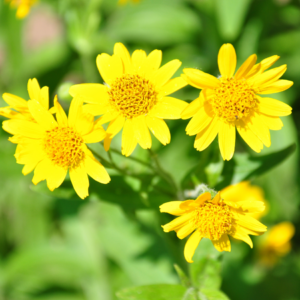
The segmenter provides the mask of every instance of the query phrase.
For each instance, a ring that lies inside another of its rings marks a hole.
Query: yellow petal
[[[256,89],[257,93],[260,94],[271,94],[281,92],[286,90],[292,86],[293,84],[293,82],[288,80],[279,80],[275,82],[274,83],[261,86]]]
[[[169,144],[171,139],[170,131],[165,121],[156,117],[146,116],[146,121],[147,125],[155,137],[164,145]]]
[[[283,126],[283,124],[280,118],[278,117],[269,116],[264,114],[260,114],[260,116],[263,121],[268,128],[272,130],[280,130]]]
[[[221,74],[223,78],[232,78],[234,74],[236,67],[237,60],[236,55],[236,53],[234,47],[230,44],[223,44],[219,51],[218,56],[218,63],[220,74]]]
[[[145,76],[148,78],[152,78],[152,76],[159,68],[161,64],[162,58],[162,51],[160,50],[153,50],[147,57],[145,61],[142,69],[145,73]]]
[[[125,122],[122,134],[122,154],[128,157],[129,156],[131,155],[135,148],[137,144],[137,140],[136,140],[132,123],[132,121],[128,119]]]
[[[268,115],[275,116],[286,116],[291,114],[292,108],[288,105],[281,101],[275,99],[262,97],[257,96],[259,100],[259,105],[258,107],[260,112]]]
[[[76,97],[80,96],[83,100],[85,103],[98,104],[103,105],[108,104],[109,96],[108,91],[108,87],[104,85],[100,84],[88,83],[84,83],[86,84],[79,84],[71,86],[69,92],[71,96]]]
[[[33,117],[36,121],[43,129],[47,130],[51,130],[57,127],[58,125],[52,114],[43,107],[40,103],[35,100],[29,100],[28,102],[28,106],[29,110]]]
[[[130,55],[126,47],[121,43],[116,43],[114,47],[114,54],[119,55],[123,63],[124,69],[124,73],[131,73],[132,71],[132,63]]]
[[[206,102],[191,119],[186,128],[186,131],[188,135],[194,135],[198,133],[210,124],[214,116],[213,115],[213,110],[211,105],[207,102]]]
[[[120,132],[124,125],[125,121],[125,117],[119,115],[116,119],[110,122],[106,131],[106,132],[110,139],[112,139],[116,134]]]
[[[190,222],[186,224],[177,231],[177,236],[179,239],[183,239],[193,232],[195,229],[195,224],[192,222]]]
[[[76,128],[75,127],[77,120],[78,117],[81,112],[82,114],[82,105],[83,103],[81,97],[77,97],[72,100],[70,105],[69,112],[68,123],[69,127],[74,128]]]
[[[267,227],[257,220],[252,217],[251,216],[239,213],[235,213],[234,216],[236,220],[236,223],[246,228],[248,228],[251,230],[253,230],[259,232],[265,232],[267,229]]]
[[[272,56],[267,58],[261,61],[262,69],[264,71],[272,66],[280,57],[281,56],[275,55]]]
[[[180,206],[183,202],[184,201],[172,201],[165,203],[160,206],[160,212],[163,213],[167,213],[177,216],[183,215],[181,214],[185,213],[185,210],[181,209]]]
[[[186,213],[182,215],[181,216],[176,218],[169,223],[165,225],[162,226],[164,232],[168,232],[172,231],[176,229],[179,229],[182,225],[190,220],[193,214],[193,212],[189,212],[191,213]]]
[[[83,105],[83,107],[82,111],[85,113],[89,113],[94,116],[99,116],[107,113],[110,112],[114,111],[114,110],[109,103],[105,103],[101,104],[89,104]]]
[[[224,251],[230,252],[231,250],[231,246],[230,241],[227,234],[223,234],[220,239],[215,241],[213,239],[212,242],[213,244],[216,249],[221,252]]]
[[[48,174],[48,169],[51,168],[52,164],[52,163],[48,158],[44,158],[46,159],[41,160],[37,165],[34,171],[34,176],[32,180],[33,184],[37,185],[40,181],[42,181],[46,179]]]
[[[257,59],[257,55],[256,54],[252,54],[252,55],[248,57],[248,58],[241,66],[236,73],[235,78],[238,79],[244,78],[250,71],[253,67],[255,64]]]
[[[292,237],[294,236],[295,232],[295,228],[293,224],[289,222],[283,222],[276,225],[271,228],[267,237],[267,242],[268,244],[273,246],[274,247],[279,247],[289,242]]]
[[[86,198],[89,194],[88,192],[89,184],[88,176],[85,168],[83,164],[82,164],[77,167],[77,168],[69,170],[70,178],[71,181],[74,189],[80,198],[82,199]]]
[[[124,72],[123,64],[121,59],[120,57],[116,55],[110,56],[108,54],[104,53],[103,54],[97,56],[97,66],[100,73],[105,83],[106,83],[110,85],[115,81],[115,79],[122,76]]]
[[[195,203],[197,203],[197,205],[201,205],[205,203],[206,201],[211,200],[211,194],[208,192],[206,192],[198,196],[196,200],[195,199]]]
[[[186,68],[182,70],[186,76],[187,77],[183,76],[183,77],[189,84],[199,89],[204,89],[208,88],[209,89],[213,89],[217,88],[220,84],[220,81],[215,77],[209,74],[199,70],[190,68]]]
[[[21,19],[25,18],[28,14],[30,10],[30,6],[28,5],[23,5],[25,4],[21,5],[20,5],[17,10],[16,17],[19,19]]]
[[[63,168],[52,164],[47,170],[47,178],[46,176],[47,183],[47,187],[48,187],[50,191],[52,191],[60,186],[63,182],[66,176],[67,172],[67,168]]]
[[[225,122],[220,126],[219,137],[219,146],[221,154],[223,158],[223,160],[227,160],[229,161],[233,156],[235,148],[236,132],[235,128],[235,124]]]
[[[199,231],[195,231],[189,238],[186,243],[184,249],[184,256],[187,262],[192,263],[193,261],[192,259],[197,247],[199,244],[202,238],[201,233],[200,235]]]
[[[217,135],[219,131],[220,127],[220,122],[218,118],[214,118],[210,124],[204,129],[199,133],[197,135],[195,140],[194,147],[199,151],[201,151],[205,149],[210,145]]]
[[[96,128],[88,134],[83,136],[84,142],[88,144],[89,143],[96,143],[102,141],[106,136],[106,132],[103,128],[102,126],[99,126]]]
[[[219,191],[216,196],[213,198],[212,203],[217,204],[220,202],[222,198],[221,199],[221,194]]]
[[[15,135],[16,134],[32,138],[43,138],[45,135],[45,131],[37,124],[29,121],[13,119],[14,120],[8,120],[3,122],[3,129],[8,132]]]
[[[263,143],[266,147],[270,147],[271,143],[271,141],[269,129],[265,124],[261,117],[260,118],[260,114],[254,113],[247,117],[246,117],[244,121],[245,123],[248,127]]]
[[[132,64],[134,68],[135,71],[138,72],[140,71],[142,67],[145,63],[146,58],[147,56],[144,50],[135,50],[132,55]]]
[[[85,168],[85,169],[88,175],[94,179],[94,180],[104,184],[106,184],[110,182],[110,177],[106,170],[101,163],[100,163],[95,159],[93,158],[88,155],[87,154],[84,162]]]
[[[31,100],[35,100],[38,101],[40,97],[40,86],[36,78],[32,79],[29,79],[28,84],[28,90],[29,96]]]
[[[252,132],[244,123],[243,121],[239,120],[240,121],[236,124],[238,132],[243,139],[248,145],[251,149],[258,153],[260,153],[263,148],[263,144],[261,140],[257,137],[257,135]]]
[[[104,124],[116,119],[120,114],[118,111],[114,110],[110,110],[106,113],[100,118],[95,122],[99,123],[100,125],[103,124]]]
[[[172,79],[167,82],[164,86],[162,86],[159,92],[160,95],[162,96],[166,96],[171,94],[186,86],[187,84],[187,83],[182,77],[179,77]]]
[[[202,91],[200,95],[200,96],[194,100],[190,103],[188,105],[182,112],[181,114],[181,118],[185,120],[186,119],[188,119],[194,116],[200,109],[203,104],[203,102],[201,102],[200,98],[202,94]]]
[[[110,137],[106,136],[104,140],[104,147],[105,151],[109,151],[112,139]]]
[[[253,243],[251,239],[244,231],[238,229],[241,227],[237,226],[236,226],[235,230],[230,234],[233,238],[244,241],[246,243],[251,247],[249,248],[253,248]]]
[[[251,84],[253,89],[259,88],[258,89],[259,91],[260,86],[268,84],[271,84],[280,78],[285,72],[287,68],[287,66],[286,65],[282,65],[282,66],[275,68],[258,75],[254,76],[247,80],[247,82],[250,86]]]
[[[75,127],[76,131],[81,135],[86,135],[90,133],[93,129],[94,125],[94,118],[91,114],[87,113],[79,113],[76,120]]]
[[[134,130],[134,134],[137,141],[143,149],[150,149],[152,145],[152,141],[150,133],[147,125],[145,116],[138,116],[140,117],[133,118],[132,121],[132,125]]]
[[[176,60],[173,60],[164,65],[154,73],[153,73],[151,81],[155,86],[157,88],[159,88],[166,84],[179,68],[181,66],[181,62],[179,60],[175,59]]]
[[[148,115],[154,117],[156,117],[164,119],[180,119],[180,116],[182,112],[188,105],[186,102],[175,98],[169,97],[164,97],[152,108]]]
[[[54,105],[56,109],[56,115],[57,121],[60,126],[64,127],[68,126],[68,119],[65,112],[60,104],[59,104],[57,96],[55,96],[54,101]]]
[[[40,92],[40,96],[38,101],[47,111],[49,108],[49,89],[46,85],[45,87],[41,88]]]
[[[261,201],[257,201],[256,199],[254,200],[237,201],[236,204],[245,212],[252,213],[256,213],[263,212],[265,209],[265,203]],[[245,190],[244,192],[246,192]]]
[[[12,94],[6,93],[5,92],[2,96],[6,103],[11,106],[14,107],[21,107],[26,108],[27,106],[27,101],[22,98],[19,97]]]

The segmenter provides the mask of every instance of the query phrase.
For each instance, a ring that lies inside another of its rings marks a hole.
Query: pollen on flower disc
[[[221,79],[221,83],[219,87],[215,90],[215,96],[211,99],[211,103],[214,111],[219,117],[224,119],[228,121],[234,121],[246,117],[250,112],[254,110],[257,104],[254,93],[245,80],[238,80],[234,78],[226,79]]]
[[[62,167],[73,168],[79,165],[83,159],[85,154],[82,148],[84,142],[81,136],[71,128],[67,127],[59,127],[47,132],[44,145],[46,153],[50,159],[54,164]]]
[[[147,114],[153,107],[157,102],[157,93],[154,88],[153,84],[148,80],[138,75],[125,74],[121,77],[116,79],[111,86],[109,92],[110,99],[110,103],[125,117],[130,119],[138,116]]]
[[[231,227],[232,229],[232,224],[233,216],[228,205],[221,201],[219,203],[215,204],[211,202],[206,202],[201,206],[194,210],[195,217],[194,215],[193,221],[195,224],[195,228],[200,232],[202,236],[208,238],[212,240],[219,240],[224,233],[230,233]]]

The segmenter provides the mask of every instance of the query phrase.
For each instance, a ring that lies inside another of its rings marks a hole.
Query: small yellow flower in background
[[[161,67],[162,52],[159,50],[154,50],[147,56],[144,50],[135,50],[131,57],[125,46],[120,43],[116,43],[114,49],[114,54],[111,56],[107,54],[102,54],[97,57],[97,66],[105,84],[83,84],[75,85],[70,88],[70,93],[73,97],[80,96],[89,104],[85,105],[85,111],[95,115],[103,115],[98,121],[101,125],[110,121],[107,131],[107,137],[104,142],[105,149],[108,151],[112,139],[123,127],[122,138],[122,154],[128,156],[133,152],[137,144],[146,150],[152,147],[152,141],[149,129],[164,146],[170,142],[170,132],[168,127],[163,119],[179,119],[181,113],[187,106],[186,102],[167,96],[187,85],[184,79],[180,77],[169,80],[182,64],[179,60],[175,59]]]
[[[196,69],[184,69],[182,77],[191,85],[202,90],[199,97],[189,104],[182,114],[182,119],[192,118],[186,129],[188,135],[197,135],[194,145],[197,150],[201,151],[207,148],[218,135],[219,145],[222,156],[224,160],[230,160],[234,154],[236,135],[236,128],[243,139],[254,151],[259,152],[263,149],[263,145],[269,147],[271,144],[270,134],[269,130],[280,130],[283,125],[279,117],[291,114],[292,107],[278,100],[259,96],[262,94],[271,94],[280,92],[287,89],[293,85],[293,81],[283,80],[278,80],[285,72],[287,68],[285,65],[265,71],[279,59],[279,56],[275,55],[264,60],[257,64],[256,63],[257,58],[256,53],[250,56],[235,73],[236,67],[236,53],[234,47],[230,44],[224,44],[220,49],[218,56],[218,65],[222,77],[218,78]]]
[[[124,5],[128,3],[129,2],[138,3],[141,1],[139,0],[119,0],[118,3],[120,5]]]
[[[3,122],[3,129],[8,132],[14,135],[9,141],[18,144],[15,156],[18,163],[25,165],[22,172],[25,176],[34,170],[34,175],[32,182],[36,184],[46,179],[48,188],[52,191],[60,186],[64,180],[69,169],[70,178],[76,192],[82,199],[88,196],[88,190],[89,184],[88,175],[100,183],[108,183],[110,178],[106,170],[93,156],[89,149],[87,148],[86,143],[95,143],[103,140],[106,135],[104,129],[100,126],[94,125],[94,119],[92,115],[82,112],[82,101],[78,98],[72,100],[68,118],[58,102],[56,97],[54,101],[56,116],[56,121],[51,113],[36,100],[29,100],[27,103],[29,111],[35,121],[19,119],[12,119]]]
[[[273,266],[279,259],[289,253],[291,249],[291,244],[290,240],[291,240],[295,233],[295,228],[293,224],[289,222],[283,222],[276,225],[269,229],[268,233],[266,234],[265,238],[259,246],[260,262],[265,265],[269,266]]]
[[[17,18],[21,19],[26,17],[27,16],[29,12],[31,7],[38,1],[36,0],[7,0],[5,1],[10,2],[12,8],[17,8],[17,12],[16,14]]]
[[[10,119],[15,119],[34,120],[29,110],[28,103],[25,99],[9,93],[4,93],[2,96],[5,101],[9,106],[0,109],[0,115]],[[28,84],[28,91],[30,99],[38,101],[47,111],[49,108],[49,88],[46,86],[41,88],[36,78],[32,79],[29,79]]]
[[[192,258],[198,245],[202,238],[209,238],[212,242],[215,248],[219,251],[231,251],[231,245],[228,236],[229,235],[236,239],[244,241],[252,248],[253,244],[248,234],[255,235],[260,235],[266,231],[267,227],[252,217],[251,214],[263,211],[265,207],[263,201],[258,201],[254,198],[246,200],[242,200],[243,196],[238,185],[232,187],[228,187],[221,191],[212,200],[210,192],[206,192],[200,195],[196,200],[176,201],[168,202],[160,206],[160,211],[174,215],[179,217],[162,227],[165,232],[176,231],[178,238],[183,239],[192,233],[186,243],[184,251],[184,255],[187,262],[192,263]],[[237,187],[234,193],[234,187]]]

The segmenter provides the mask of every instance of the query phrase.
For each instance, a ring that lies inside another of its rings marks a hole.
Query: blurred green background
[[[193,148],[194,138],[186,135],[184,130],[188,120],[169,121],[172,137],[170,145],[163,147],[156,141],[153,146],[163,166],[183,189],[193,188],[195,183],[204,182],[217,189],[245,178],[253,178],[253,183],[262,187],[269,205],[269,211],[262,221],[269,226],[285,221],[291,221],[296,227],[291,252],[272,267],[261,266],[257,247],[262,237],[254,237],[254,249],[236,241],[232,243],[232,252],[217,257],[222,279],[221,289],[233,300],[247,299],[300,300],[299,148],[285,160],[285,152],[270,156],[268,160],[284,161],[268,172],[251,172],[260,161],[246,158],[263,157],[298,142],[300,122],[300,21],[300,0],[141,0],[140,4],[118,5],[116,0],[56,0],[40,1],[23,21],[16,19],[14,10],[1,0],[0,5],[0,93],[9,92],[28,99],[26,87],[29,78],[37,78],[41,86],[50,86],[51,100],[58,92],[59,100],[67,110],[70,100],[67,92],[70,83],[102,82],[95,64],[96,55],[104,52],[112,54],[114,42],[123,42],[131,52],[136,49],[143,49],[149,53],[153,49],[163,49],[163,63],[176,58],[182,61],[182,67],[176,75],[180,75],[183,67],[197,68],[218,76],[217,54],[221,44],[229,42],[236,47],[239,66],[250,54],[257,53],[259,60],[275,54],[282,56],[276,66],[287,63],[288,68],[284,78],[296,82],[292,88],[273,97],[293,106],[292,116],[282,118],[284,125],[282,131],[271,131],[272,146],[263,150],[259,155],[253,153],[240,138],[237,142],[235,159],[225,163],[221,160],[215,143],[201,154]],[[11,300],[105,300],[118,299],[115,292],[129,287],[159,283],[170,284],[180,283],[173,264],[177,264],[187,271],[182,250],[185,241],[179,241],[173,233],[165,234],[160,227],[172,218],[158,213],[158,205],[175,199],[157,192],[153,187],[164,185],[145,168],[131,160],[112,153],[115,162],[123,168],[142,175],[140,180],[111,171],[112,181],[107,187],[91,181],[90,197],[83,201],[76,197],[68,182],[52,194],[42,183],[35,187],[31,182],[32,174],[24,177],[21,172],[22,166],[16,164],[14,156],[15,146],[7,141],[9,135],[0,128],[0,299]],[[182,100],[191,101],[198,96],[199,91],[187,86],[175,95]],[[202,241],[198,251],[208,251],[206,255],[217,256],[206,240]],[[150,159],[147,151],[137,148],[133,155],[145,161]],[[221,284],[220,276],[208,269],[203,281],[213,278]],[[120,149],[120,134],[112,143],[113,148]],[[96,145],[94,149],[106,157],[102,145]],[[1,97],[0,106],[6,105]]]

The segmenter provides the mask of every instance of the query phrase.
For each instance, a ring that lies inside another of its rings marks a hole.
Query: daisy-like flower
[[[197,150],[201,151],[207,148],[218,134],[219,146],[223,160],[230,160],[234,154],[236,135],[236,128],[243,139],[254,151],[260,152],[265,144],[268,148],[271,144],[270,134],[269,130],[280,130],[283,125],[279,117],[291,114],[292,108],[288,105],[275,99],[260,96],[260,95],[277,93],[285,90],[292,86],[293,82],[279,79],[285,72],[287,68],[285,65],[265,71],[279,59],[279,56],[275,55],[264,60],[256,64],[257,56],[254,54],[247,59],[235,73],[236,67],[236,53],[234,47],[230,44],[224,44],[221,48],[218,55],[218,60],[219,70],[221,74],[220,79],[199,70],[187,68],[183,70],[183,78],[191,85],[202,90],[199,97],[188,105],[182,114],[182,119],[192,118],[186,129],[188,135],[197,135],[194,145]]]
[[[17,119],[30,120],[28,121],[34,120],[29,110],[28,103],[25,99],[9,93],[4,93],[2,96],[4,100],[9,106],[0,108],[0,115],[10,119]],[[49,108],[49,88],[46,86],[41,88],[36,78],[32,79],[29,79],[28,84],[28,91],[30,99],[38,101],[47,111]]]
[[[295,233],[295,228],[293,224],[289,222],[283,222],[274,226],[270,229],[262,242],[259,246],[259,250],[260,260],[263,264],[268,266],[272,266],[282,257],[289,253],[291,249],[291,244],[290,240],[291,240]]]
[[[61,185],[69,171],[71,181],[76,192],[82,199],[88,196],[88,190],[89,184],[88,175],[100,183],[108,183],[110,178],[106,170],[93,156],[89,149],[87,148],[86,143],[95,143],[103,140],[106,135],[105,130],[100,126],[94,125],[94,119],[92,115],[82,112],[82,100],[76,98],[72,100],[68,118],[56,98],[55,100],[56,120],[51,113],[36,100],[30,100],[27,102],[29,111],[35,121],[16,119],[7,120],[3,122],[3,129],[8,132],[14,135],[9,141],[18,144],[15,156],[18,163],[25,165],[22,172],[25,176],[34,170],[34,176],[32,181],[35,185],[41,181],[46,180],[48,188],[52,191]]]
[[[196,200],[176,201],[167,202],[160,206],[160,211],[174,215],[178,217],[166,225],[162,226],[165,232],[169,232],[174,230],[177,234],[178,238],[182,239],[191,234],[185,245],[184,252],[185,259],[190,263],[193,262],[192,258],[198,245],[203,237],[211,240],[215,248],[219,251],[231,251],[231,244],[228,235],[245,242],[252,248],[253,244],[248,234],[255,235],[260,235],[265,232],[267,227],[252,217],[251,213],[264,211],[264,206],[263,202],[252,199],[243,201],[238,195],[242,196],[237,188],[237,193],[232,193],[232,188],[228,187],[218,193],[212,200],[210,192],[206,192],[200,195]]]
[[[135,50],[131,57],[125,46],[120,43],[116,43],[114,49],[114,54],[111,56],[107,54],[102,54],[97,57],[97,66],[105,84],[83,84],[75,85],[70,88],[70,94],[73,96],[80,96],[89,104],[85,105],[85,111],[95,115],[103,115],[99,120],[100,124],[110,122],[107,129],[107,137],[104,142],[105,149],[108,151],[112,139],[123,127],[122,138],[122,154],[128,156],[133,152],[138,142],[142,148],[147,149],[151,148],[152,141],[149,129],[164,146],[170,142],[170,132],[168,127],[163,119],[179,119],[181,113],[187,106],[186,102],[167,96],[187,85],[182,77],[170,79],[182,64],[178,59],[173,60],[161,67],[162,52],[159,50],[154,50],[147,56],[143,50]]]
[[[31,8],[37,1],[38,0],[7,0],[5,1],[10,2],[11,7],[16,8],[17,8],[17,12],[16,14],[17,18],[21,19],[26,17],[28,14]]]

